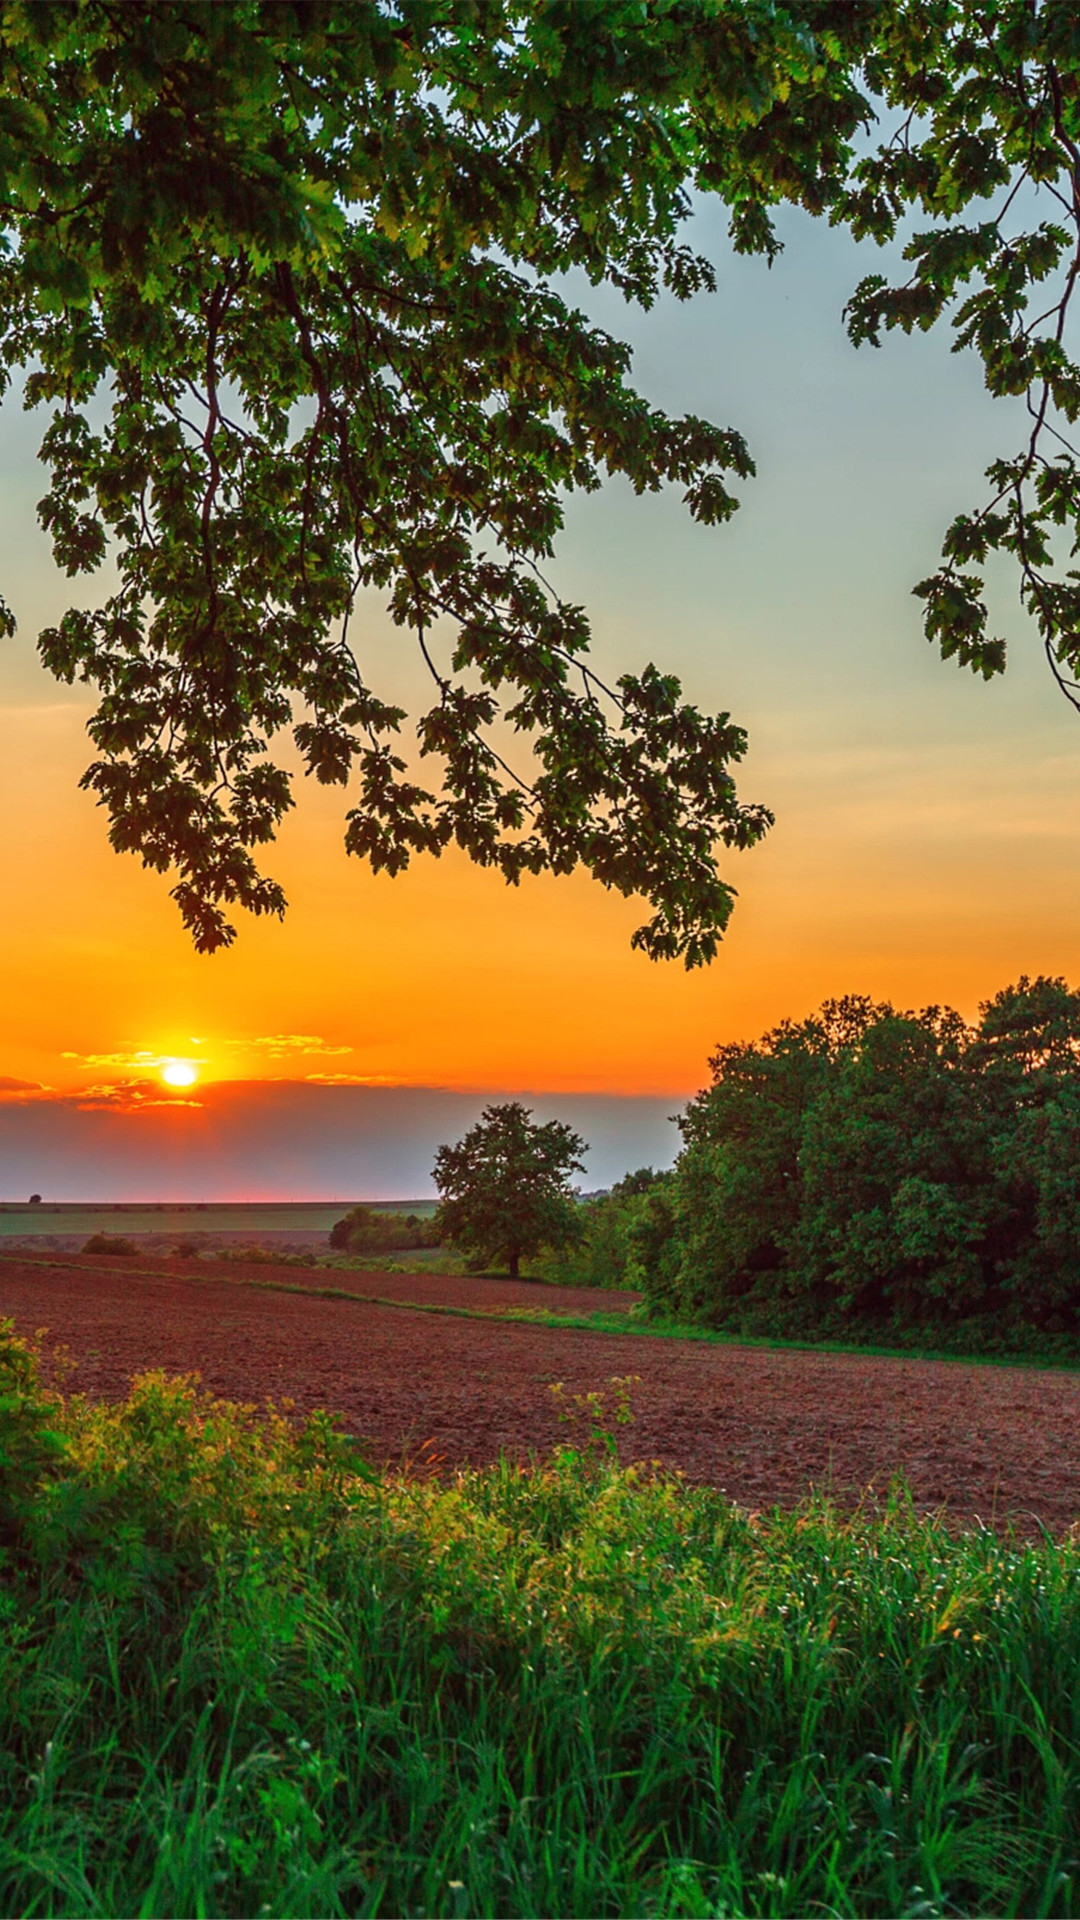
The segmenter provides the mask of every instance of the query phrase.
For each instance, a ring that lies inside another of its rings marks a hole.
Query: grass
[[[570,1401],[566,1445],[535,1465],[433,1476],[376,1475],[323,1415],[304,1424],[210,1399],[192,1382],[145,1375],[121,1406],[64,1401],[37,1385],[34,1355],[7,1330],[0,1334],[0,1911],[25,1915],[370,1915],[1071,1914],[1080,1906],[1080,1547],[1074,1538],[1025,1544],[981,1530],[953,1538],[895,1491],[886,1516],[838,1515],[821,1501],[791,1513],[745,1514],[716,1492],[616,1465],[608,1432],[629,1386]]]

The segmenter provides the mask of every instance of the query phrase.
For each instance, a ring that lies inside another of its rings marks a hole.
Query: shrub
[[[40,1381],[40,1345],[16,1336],[12,1319],[0,1320],[0,1546],[10,1546],[21,1538],[27,1521],[35,1510],[40,1482],[45,1474],[58,1472],[66,1458],[66,1446],[56,1426],[63,1407],[57,1394],[46,1392]]]
[[[440,1244],[440,1235],[435,1218],[379,1210],[361,1204],[351,1210],[331,1228],[330,1245],[334,1250],[376,1254],[386,1252],[417,1250],[436,1247]]]
[[[566,1246],[543,1253],[529,1264],[530,1273],[552,1284],[605,1289],[636,1288],[640,1283],[637,1232],[648,1211],[651,1197],[661,1190],[666,1176],[656,1174],[652,1168],[642,1168],[626,1175],[606,1193],[585,1197],[579,1203],[580,1238]]]
[[[127,1236],[113,1235],[103,1232],[96,1232],[88,1238],[81,1251],[86,1254],[108,1255],[116,1257],[126,1257],[136,1255],[139,1250],[134,1241]]]
[[[231,1245],[216,1249],[213,1254],[214,1260],[228,1263],[265,1265],[279,1267],[314,1267],[317,1263],[317,1256],[310,1251],[274,1250],[257,1243],[246,1245]]]

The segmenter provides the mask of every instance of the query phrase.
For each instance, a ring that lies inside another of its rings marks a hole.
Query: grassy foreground
[[[94,1408],[43,1392],[31,1352],[0,1327],[0,1911],[6,1914],[280,1915],[405,1914],[597,1915],[1071,1913],[1080,1905],[1080,1549],[1074,1540],[1026,1547],[981,1530],[956,1539],[916,1517],[898,1493],[885,1520],[810,1506],[795,1514],[747,1515],[713,1492],[616,1466],[606,1425],[619,1417],[619,1392],[570,1407],[569,1445],[541,1464],[426,1479],[374,1474],[324,1416],[302,1426],[204,1397],[194,1382],[144,1376],[123,1405]]]

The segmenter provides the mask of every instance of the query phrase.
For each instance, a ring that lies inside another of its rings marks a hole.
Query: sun
[[[161,1068],[161,1078],[165,1084],[174,1087],[189,1087],[198,1080],[198,1068],[190,1061],[177,1059],[168,1061]]]

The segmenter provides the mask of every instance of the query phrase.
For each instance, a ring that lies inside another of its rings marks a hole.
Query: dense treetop
[[[828,1003],[808,1021],[784,1022],[755,1042],[723,1045],[712,1058],[712,1084],[691,1102],[680,1123],[685,1143],[674,1174],[658,1183],[634,1220],[644,1286],[655,1308],[725,1323],[814,1334],[873,1330],[961,1332],[973,1343],[1080,1340],[1080,994],[1059,978],[1023,978],[984,1004],[973,1026],[948,1007],[905,1012],[858,995]]]
[[[854,292],[847,319],[856,342],[949,316],[997,395],[1024,397],[1031,419],[1020,450],[991,467],[989,500],[949,528],[940,570],[922,584],[928,633],[944,652],[987,676],[1004,667],[1004,644],[989,633],[979,566],[994,547],[1012,554],[1054,670],[1068,691],[1080,661],[1080,582],[1055,562],[1080,526],[1080,465],[1067,432],[1080,407],[1067,318],[1080,264],[1080,30],[1073,0],[470,0],[127,0],[5,0],[0,33],[0,180],[7,248],[0,269],[0,368],[28,367],[27,403],[50,414],[41,454],[52,476],[40,515],[69,574],[117,562],[116,588],[40,637],[47,667],[98,686],[89,784],[109,810],[113,843],[178,876],[173,892],[200,948],[231,940],[230,903],[279,913],[284,898],[254,859],[291,803],[289,775],[268,750],[289,729],[311,774],[351,787],[346,845],[391,873],[454,842],[507,877],[582,864],[605,885],[646,897],[653,913],[634,938],[650,954],[709,959],[733,903],[714,849],[753,844],[771,816],[737,798],[732,775],[746,742],[727,714],[701,716],[672,676],[651,665],[605,688],[588,666],[588,619],[544,577],[568,495],[623,473],[639,492],[674,483],[699,521],[725,521],[753,464],[738,430],[657,411],[628,382],[629,350],[572,307],[563,277],[574,268],[642,303],[710,288],[714,271],[682,238],[692,190],[722,197],[739,251],[776,252],[771,209],[787,200],[884,242],[903,232],[911,275],[899,287],[871,274]],[[392,690],[369,684],[358,597],[373,589],[430,662],[433,704],[416,719],[418,746],[439,773],[420,784]]]

